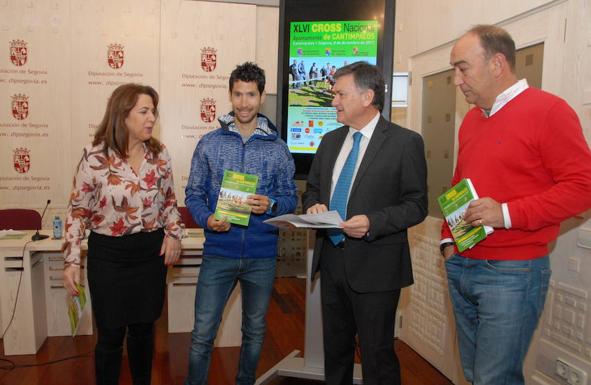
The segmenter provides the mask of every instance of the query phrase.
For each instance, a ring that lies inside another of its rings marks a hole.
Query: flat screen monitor
[[[377,20],[351,20],[347,21],[319,21],[305,22],[295,21],[290,23],[287,113],[287,118],[285,122],[287,144],[292,154],[315,154],[323,135],[341,126],[336,120],[336,110],[331,106],[335,71],[341,67],[357,61],[365,61],[373,64],[377,64],[378,31],[380,27]]]
[[[282,0],[280,7],[280,35],[277,115],[280,132],[294,158],[296,166],[296,178],[305,179],[323,135],[343,125],[336,121],[336,110],[331,106],[335,71],[345,65],[358,61],[365,61],[381,68],[386,84],[386,99],[383,114],[389,117],[391,96],[389,92],[392,80],[392,66],[394,11],[394,0]]]

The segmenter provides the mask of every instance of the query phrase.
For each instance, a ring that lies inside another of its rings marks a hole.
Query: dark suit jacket
[[[413,283],[412,271],[407,234],[407,228],[422,222],[428,211],[426,178],[427,174],[423,140],[419,134],[391,123],[380,117],[360,165],[351,189],[347,209],[347,219],[355,215],[365,214],[369,217],[370,227],[368,235],[361,239],[347,238],[344,249],[345,267],[348,281],[354,291],[361,292],[373,292],[399,289]],[[329,207],[331,182],[334,165],[349,129],[344,126],[325,135],[322,140],[309,172],[306,191],[303,196],[304,211],[318,202]],[[323,231],[318,231],[311,274],[315,274],[319,268],[320,253],[325,242],[331,242]]]

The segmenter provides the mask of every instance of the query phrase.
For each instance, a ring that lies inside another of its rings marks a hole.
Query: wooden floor
[[[0,385],[69,385],[94,384],[93,353],[95,340],[94,336],[79,336],[75,338],[67,337],[49,337],[36,355],[0,357],[2,359],[9,359],[18,366],[12,370],[0,369]],[[294,278],[280,278],[276,281],[267,317],[268,321],[268,329],[257,373],[260,376],[295,349],[303,351],[304,335],[305,280]],[[165,313],[156,324],[156,338],[152,385],[182,385],[187,372],[188,351],[190,340],[190,333],[167,334],[167,317]],[[396,341],[395,346],[402,368],[403,385],[452,385],[450,381],[401,341]],[[210,369],[209,385],[232,385],[237,371],[239,348],[215,348]],[[273,385],[293,385],[314,384],[314,381],[279,378],[272,382]],[[125,356],[120,385],[131,385],[131,380]],[[45,365],[46,361],[55,361],[72,356],[79,357]],[[10,364],[0,360],[0,367],[5,368]],[[0,352],[3,351],[0,341]],[[40,364],[42,366],[26,366]]]

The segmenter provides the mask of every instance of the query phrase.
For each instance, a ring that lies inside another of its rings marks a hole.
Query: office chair
[[[5,230],[9,229],[18,230],[36,230],[41,229],[42,219],[40,214],[36,210],[28,209],[4,209],[0,211],[0,230]]]
[[[181,222],[185,224],[185,228],[200,228],[200,226],[193,220],[192,216],[187,207],[178,207],[179,212],[181,216]]]

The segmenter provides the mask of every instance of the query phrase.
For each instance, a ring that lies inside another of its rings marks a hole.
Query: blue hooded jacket
[[[215,232],[207,229],[207,219],[215,210],[225,169],[259,176],[256,194],[268,196],[276,202],[276,208],[273,215],[280,215],[293,212],[297,204],[296,189],[294,179],[295,166],[291,155],[285,142],[279,138],[275,127],[263,114],[258,114],[258,119],[265,119],[272,134],[264,135],[255,133],[244,143],[240,134],[230,131],[228,125],[234,119],[232,114],[219,119],[221,127],[203,136],[197,145],[192,158],[190,175],[185,191],[185,203],[195,220],[205,231],[204,255],[234,258],[274,258],[277,254],[278,229],[262,222],[272,216],[266,213],[259,215],[251,213],[249,226],[241,226],[233,224],[228,232]]]

